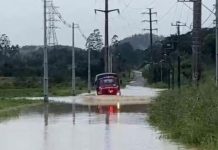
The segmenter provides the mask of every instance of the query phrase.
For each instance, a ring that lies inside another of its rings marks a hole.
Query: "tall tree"
[[[102,36],[99,29],[96,29],[92,32],[94,33],[91,33],[87,39],[86,44],[86,48],[92,50],[101,51],[102,47],[103,47],[103,43]]]

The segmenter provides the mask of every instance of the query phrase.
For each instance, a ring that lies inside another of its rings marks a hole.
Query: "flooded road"
[[[147,121],[146,106],[120,106],[120,112],[117,108],[117,106],[107,106],[103,107],[101,106],[93,107],[77,106],[70,104],[49,104],[51,105],[40,106],[23,110],[17,113],[14,117],[12,116],[6,120],[1,120],[0,127],[0,148],[3,150],[175,150],[179,149],[182,150],[183,147],[162,138],[158,131],[151,127]]]

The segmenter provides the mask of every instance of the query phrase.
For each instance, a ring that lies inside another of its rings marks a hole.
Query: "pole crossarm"
[[[104,10],[96,9],[94,10],[96,15],[97,12],[102,12],[106,13],[106,11]]]
[[[99,12],[108,13],[116,11],[120,14],[120,10],[118,9],[106,10],[108,11],[104,10],[96,9],[95,10],[96,15],[98,11]]]
[[[151,29],[145,29],[144,27],[143,31],[150,31]],[[158,28],[153,28],[155,29],[152,29],[152,31],[158,31]]]
[[[120,15],[120,10],[118,9],[111,9],[113,10],[108,10],[109,14],[111,12],[117,11]]]
[[[199,0],[176,0],[179,2],[197,2]]]
[[[171,23],[171,26],[178,26],[176,27],[181,26],[179,27],[184,26],[188,26],[184,23],[179,22],[181,21],[177,21],[176,24]]]
[[[142,20],[142,22],[156,22],[157,24],[158,20],[150,20],[152,21],[148,20]]]

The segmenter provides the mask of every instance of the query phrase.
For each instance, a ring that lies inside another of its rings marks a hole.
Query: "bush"
[[[151,123],[157,126],[162,130],[163,130],[167,137],[178,140],[186,144],[191,145],[195,145],[204,148],[214,150],[218,148],[218,115],[218,96],[217,89],[214,84],[212,81],[201,84],[199,88],[187,87],[182,87],[181,91],[177,90],[173,91],[165,91],[157,100],[152,107],[150,115],[150,119]]]

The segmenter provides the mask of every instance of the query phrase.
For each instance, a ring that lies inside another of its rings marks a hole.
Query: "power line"
[[[79,25],[78,28],[77,28],[81,35],[84,39],[86,42],[87,38],[87,37],[83,32],[80,27]]]
[[[182,2],[184,5],[192,11],[194,10],[184,2]]]
[[[212,11],[214,10],[212,10],[206,6],[206,5],[202,3],[202,6],[212,13],[213,14],[215,15],[216,14]]]
[[[127,9],[128,9],[130,5],[131,5],[134,0],[130,0],[132,1],[128,1],[130,2],[128,3],[127,4],[122,1],[125,6],[121,11],[122,12],[123,12]]]
[[[213,14],[215,13],[210,13],[209,15],[202,24],[203,25],[209,20],[212,15]],[[214,7],[213,12],[215,9]]]
[[[59,12],[57,8],[59,7],[55,7],[52,1],[46,1],[48,2],[52,2],[51,6],[50,7],[52,8],[53,12],[51,12],[59,18],[59,19],[66,27],[71,28],[72,28],[72,24],[68,22],[63,18],[61,13]],[[77,28],[79,32],[86,42],[87,39],[87,36],[84,35],[86,34],[84,34],[78,24],[78,28]],[[52,19],[53,20],[57,21],[58,20]]]
[[[172,7],[173,9],[176,3],[177,5],[177,2],[175,2],[167,11],[164,15],[160,17],[159,22],[160,22],[172,11]]]

